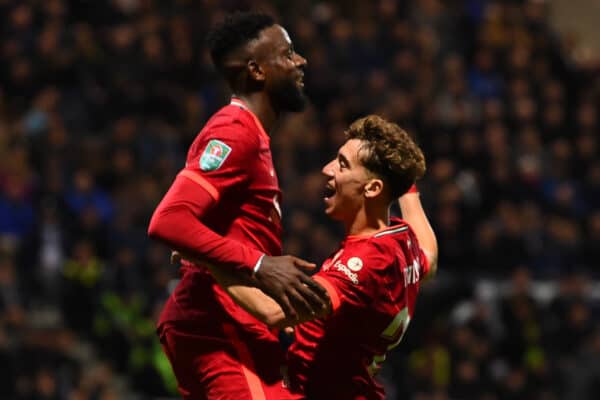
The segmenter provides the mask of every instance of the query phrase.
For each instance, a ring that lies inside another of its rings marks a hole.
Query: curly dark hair
[[[225,58],[233,51],[252,40],[258,37],[261,31],[275,24],[274,18],[268,14],[252,11],[236,12],[227,16],[224,20],[213,27],[209,32],[206,40],[213,62],[218,69],[222,71]]]
[[[345,133],[348,139],[358,139],[363,141],[359,157],[361,162],[365,168],[383,180],[390,189],[391,195],[395,198],[405,193],[413,183],[424,175],[426,168],[425,158],[421,150],[409,134],[396,124],[375,115],[369,115],[354,122]]]

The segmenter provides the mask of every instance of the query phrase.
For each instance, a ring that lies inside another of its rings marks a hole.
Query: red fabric
[[[293,399],[298,398],[285,389],[279,370],[281,353],[267,342],[255,342],[247,339],[232,325],[220,326],[222,335],[229,340],[209,340],[204,336],[181,331],[171,326],[165,325],[159,330],[160,341],[177,377],[179,391],[184,400],[205,400],[218,399],[241,400],[268,400]],[[257,347],[264,355],[256,361],[249,360],[250,346]]]
[[[416,184],[413,184],[409,189],[407,192],[408,193],[417,193],[419,192],[417,187]]]
[[[272,161],[268,138],[251,113],[237,105],[228,105],[215,114],[198,135],[189,150],[185,168],[179,175],[155,212],[148,233],[173,248],[191,252],[201,259],[206,259],[218,265],[249,270],[253,267],[261,254],[281,255],[281,231],[279,205],[281,194]],[[177,355],[171,360],[180,385],[189,386],[200,393],[211,388],[191,383],[215,379],[219,382],[217,386],[234,390],[239,374],[250,360],[257,365],[259,379],[265,382],[279,372],[279,362],[284,358],[276,336],[263,324],[234,303],[232,299],[219,287],[205,267],[184,262],[180,269],[181,279],[168,300],[160,316],[159,330],[174,329],[178,335],[166,336],[169,350]],[[211,140],[219,140],[231,149],[219,168],[201,168],[201,158]],[[244,344],[250,344],[244,354],[246,361],[242,360],[240,354],[232,351],[231,339],[222,328],[225,323],[233,326]],[[224,375],[222,380],[215,378],[220,374]],[[242,396],[235,399],[246,399]]]
[[[190,147],[184,172],[192,176],[178,176],[154,213],[149,228],[149,235],[166,243],[176,249],[188,251],[209,262],[234,268],[241,268],[251,272],[263,252],[272,255],[281,254],[281,230],[279,205],[281,194],[272,161],[268,140],[249,112],[231,104],[213,116]],[[218,140],[230,147],[231,151],[220,168],[212,171],[203,171],[200,166],[200,160],[210,140]],[[213,189],[220,196],[215,199]]]
[[[183,176],[178,176],[156,210],[150,223],[149,230],[149,235],[166,243],[172,248],[190,253],[216,264],[233,268],[241,268],[251,271],[254,266],[263,253],[255,248],[244,246],[239,241],[219,235],[202,223],[199,218],[204,215],[213,203],[213,198],[205,191],[199,188],[197,183]]]
[[[296,340],[288,352],[288,371],[292,389],[312,399],[384,399],[383,388],[378,384],[373,376],[380,366],[372,363],[376,356],[381,358],[400,339],[408,324],[399,321],[409,322],[413,315],[420,279],[429,268],[424,254],[420,248],[416,236],[405,222],[394,218],[394,225],[373,235],[348,237],[342,244],[340,251],[324,263],[322,268],[316,276],[326,279],[337,292],[340,304],[330,317],[298,325],[295,330]]]

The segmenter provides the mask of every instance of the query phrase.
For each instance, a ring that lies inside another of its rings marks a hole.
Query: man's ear
[[[254,81],[259,82],[263,82],[265,79],[265,74],[263,70],[256,60],[252,59],[250,59],[247,63],[247,68],[249,77]]]
[[[371,179],[370,181],[365,184],[365,191],[364,193],[365,197],[369,198],[373,198],[377,196],[382,192],[384,187],[383,182],[381,179]]]

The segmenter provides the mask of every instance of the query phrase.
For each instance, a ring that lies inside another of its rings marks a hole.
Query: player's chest
[[[336,275],[348,281],[357,286],[361,284],[359,271],[361,271],[363,267],[363,260],[359,257],[357,253],[343,249],[340,249],[331,257],[324,262],[322,266],[322,271],[327,274]]]
[[[272,154],[268,144],[261,142],[258,151],[258,155],[250,171],[249,182],[251,188],[256,188],[260,190],[272,190],[279,191],[279,186],[278,177],[273,163]]]

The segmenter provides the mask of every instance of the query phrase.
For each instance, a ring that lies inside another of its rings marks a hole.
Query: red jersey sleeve
[[[238,187],[248,180],[249,170],[259,155],[259,143],[257,137],[253,135],[247,126],[239,120],[227,120],[227,123],[220,124],[218,123],[212,124],[209,130],[202,133],[190,148],[184,169],[181,173],[201,186],[217,201],[223,193]]]
[[[424,252],[420,246],[416,235],[412,229],[409,230],[410,243],[408,250],[411,254],[417,261],[420,267],[419,272],[420,278],[424,278],[430,271],[430,264],[428,259]],[[391,223],[398,225],[406,225],[410,226],[407,222],[401,219],[396,217],[391,217]],[[415,187],[413,184],[413,188]]]
[[[209,131],[201,133],[190,149],[185,167],[176,178],[171,187],[153,214],[148,231],[150,237],[160,240],[175,249],[189,253],[198,258],[216,265],[245,270],[251,272],[263,253],[232,239],[221,236],[210,229],[202,222],[203,217],[219,199],[222,194],[239,185],[243,185],[248,176],[247,172],[258,153],[258,141],[252,139],[247,129],[243,124],[234,122],[228,125],[213,124]]]

